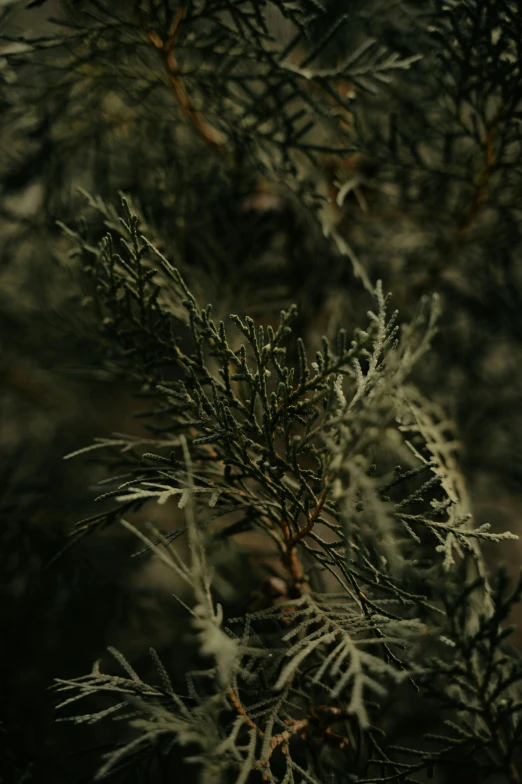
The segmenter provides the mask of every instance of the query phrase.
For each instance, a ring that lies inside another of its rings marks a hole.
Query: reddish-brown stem
[[[474,223],[478,214],[486,199],[489,185],[496,161],[495,144],[495,132],[503,112],[503,106],[501,105],[489,123],[483,141],[484,158],[482,167],[475,181],[475,187],[472,199],[468,207],[456,224],[444,257],[439,259],[436,264],[432,266],[428,273],[429,282],[440,276],[451,263],[458,247]],[[424,279],[422,287],[427,283]]]
[[[270,750],[266,759],[262,761],[261,766],[264,767],[268,766],[271,757],[276,748],[286,743],[297,733],[306,729],[309,723],[309,718],[299,720],[295,720],[292,724],[291,728],[273,736],[270,741]]]
[[[249,717],[242,704],[238,696],[237,696],[231,687],[228,692],[228,696],[231,703],[238,713],[245,718],[245,720],[249,726],[255,730],[260,737],[264,735],[263,731],[259,728],[255,722]]]
[[[168,37],[164,40],[154,31],[149,29],[136,3],[135,12],[140,27],[157,50],[159,54],[171,84],[184,114],[190,121],[201,137],[221,155],[225,155],[225,150],[217,132],[193,106],[182,79],[179,73],[179,69],[175,53],[175,45],[179,37],[182,25],[186,15],[186,6],[181,4],[170,26]]]
[[[467,231],[474,221],[478,213],[486,198],[489,183],[494,166],[496,162],[496,157],[494,147],[494,139],[496,127],[501,115],[501,107],[495,115],[489,124],[487,132],[484,138],[484,160],[482,168],[476,180],[476,185],[472,201],[468,209],[457,225],[454,235],[454,241],[458,241]]]
[[[311,532],[320,515],[326,499],[326,490],[323,490],[320,496],[316,507],[308,516],[305,526],[295,533],[291,533],[287,523],[283,524],[282,528],[285,541],[285,547],[284,562],[292,578],[293,592],[299,595],[308,589],[308,585],[305,576],[303,568],[296,549],[296,544]]]
[[[297,542],[298,542],[310,533],[320,515],[326,499],[326,490],[323,490],[320,496],[317,505],[308,518],[305,526],[294,534],[292,536],[288,542],[288,547],[294,547]]]

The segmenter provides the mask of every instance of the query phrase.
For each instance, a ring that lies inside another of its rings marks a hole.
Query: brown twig
[[[269,755],[260,763],[260,767],[267,767],[273,753],[278,747],[287,745],[294,736],[300,733],[302,740],[306,741],[312,727],[323,724],[321,735],[325,743],[338,746],[341,750],[351,743],[348,738],[332,730],[329,724],[348,718],[344,712],[339,708],[331,706],[318,706],[316,710],[311,707],[306,718],[291,720],[287,719],[285,723],[289,724],[289,729],[273,736],[270,741]]]
[[[299,596],[304,591],[308,590],[308,586],[303,567],[296,549],[296,544],[311,532],[320,515],[326,499],[326,490],[323,490],[320,496],[316,507],[308,516],[305,526],[295,533],[291,533],[288,524],[284,523],[282,527],[285,543],[284,563],[290,574],[292,579],[292,594]]]
[[[480,209],[485,201],[492,172],[496,162],[496,156],[494,146],[495,134],[496,128],[502,114],[503,107],[501,105],[488,125],[488,128],[483,140],[484,152],[484,156],[483,165],[476,180],[476,185],[472,200],[468,208],[457,224],[452,240],[452,244],[457,244],[460,240],[467,232],[473,223]]]
[[[247,713],[242,704],[238,696],[237,696],[231,687],[228,692],[228,697],[231,703],[238,713],[239,714],[244,717],[249,726],[255,730],[260,737],[264,736],[263,732],[258,726],[250,717]]]
[[[273,736],[270,741],[270,750],[269,755],[262,763],[263,767],[267,766],[272,754],[280,745],[285,744],[296,734],[302,730],[306,730],[309,724],[309,718],[304,718],[306,719],[295,720],[292,724],[291,728]]]
[[[433,282],[434,277],[439,277],[450,265],[457,249],[474,223],[478,214],[486,199],[491,178],[497,159],[495,151],[495,133],[499,122],[502,116],[504,107],[502,103],[488,124],[486,133],[483,139],[483,148],[484,154],[482,167],[475,181],[475,188],[471,202],[456,224],[444,257],[439,259],[428,271],[427,280],[422,281],[422,288],[429,282]]]
[[[326,499],[326,490],[323,490],[320,496],[317,505],[313,511],[308,517],[306,525],[294,534],[287,543],[288,547],[293,547],[303,538],[310,533],[320,515]]]
[[[185,117],[190,121],[201,137],[221,155],[227,155],[219,133],[194,107],[181,77],[175,53],[175,46],[179,38],[182,26],[186,16],[186,5],[182,3],[173,18],[169,29],[167,38],[163,40],[155,31],[150,29],[145,21],[138,2],[135,5],[135,13],[139,26],[157,50]]]

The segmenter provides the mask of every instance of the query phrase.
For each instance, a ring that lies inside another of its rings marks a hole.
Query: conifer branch
[[[143,784],[183,781],[285,784],[361,784],[456,779],[460,775],[518,783],[522,735],[522,660],[508,625],[522,598],[522,579],[513,579],[493,561],[517,539],[494,520],[498,504],[509,513],[519,486],[521,302],[522,5],[516,0],[368,0],[364,3],[315,0],[63,0],[59,19],[40,34],[7,27],[20,11],[46,3],[0,2],[0,248],[0,327],[11,358],[1,400],[6,404],[2,505],[6,627],[15,627],[29,605],[47,625],[29,631],[30,648],[59,652],[70,669],[71,617],[94,653],[114,634],[112,599],[117,596],[119,650],[109,648],[111,666],[98,659],[89,674],[57,678],[59,720],[107,730],[96,779],[129,776]],[[7,641],[13,664],[3,680],[22,694],[15,723],[46,739],[28,710],[23,659],[34,674],[25,638]],[[13,782],[28,776],[0,726],[0,758]],[[33,779],[72,780],[76,774],[43,771],[35,750]],[[42,377],[60,405],[42,405],[32,383]],[[52,524],[77,509],[67,546]],[[442,284],[444,312],[434,292],[417,302],[416,290]],[[93,605],[91,625],[86,639],[81,609]],[[162,650],[157,654],[145,637],[157,634]],[[136,605],[148,623],[134,626]]]

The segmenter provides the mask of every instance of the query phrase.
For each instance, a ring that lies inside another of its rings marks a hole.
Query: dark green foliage
[[[108,613],[108,592],[128,616],[127,633],[107,620],[79,659],[50,674],[59,720],[90,726],[97,779],[248,784],[383,782],[519,781],[522,695],[522,664],[507,625],[521,598],[493,553],[518,538],[474,514],[484,473],[506,493],[520,478],[520,258],[522,9],[512,0],[337,1],[315,0],[64,0],[42,34],[20,33],[21,11],[47,5],[17,1],[0,6],[0,134],[2,339],[8,343],[6,410],[12,423],[5,452],[26,468],[21,477],[6,468],[4,547],[10,552],[8,597],[18,597],[5,624],[30,605],[40,573],[64,586],[38,596],[42,617],[59,617],[62,625]],[[19,759],[21,712],[6,713],[6,774],[21,782],[44,774],[35,752],[27,765]],[[44,370],[54,415],[43,416],[24,404],[16,357]],[[106,408],[109,385],[118,402],[126,397],[137,426],[90,438]],[[67,459],[47,498],[31,478],[53,459],[59,445]],[[78,569],[79,552],[118,585],[87,590],[89,567]],[[16,583],[27,530],[36,567],[25,567],[23,589]],[[63,529],[37,540],[42,505],[46,527],[57,516]],[[92,647],[96,664],[89,675],[80,675]],[[33,429],[34,456],[22,457],[31,437],[25,419]],[[134,604],[152,622],[136,626]],[[503,442],[497,435],[503,417],[510,423]],[[9,649],[13,662],[22,646],[17,638]]]
[[[186,698],[172,694],[173,708],[133,673],[125,688],[143,697],[132,725],[142,733],[126,749],[134,752],[165,732],[184,744],[186,735],[202,748],[197,758],[208,772],[239,767],[238,780],[247,780],[250,771],[259,770],[270,780],[319,780],[330,768],[341,776],[339,767],[309,735],[320,727],[343,749],[353,745],[352,729],[334,733],[332,725],[357,722],[371,748],[362,756],[346,751],[351,772],[367,780],[395,778],[403,770],[423,770],[461,746],[459,736],[441,751],[413,749],[406,763],[379,735],[389,688],[408,677],[428,698],[440,678],[439,699],[474,715],[483,685],[473,682],[461,698],[452,697],[447,675],[454,672],[454,647],[464,643],[475,667],[506,672],[496,630],[507,605],[496,610],[496,597],[484,575],[472,586],[479,603],[467,596],[451,605],[456,586],[451,572],[484,574],[478,541],[510,537],[469,526],[460,478],[447,450],[444,426],[406,378],[429,345],[437,314],[424,308],[399,337],[379,283],[376,289],[376,313],[369,312],[369,326],[349,343],[344,330],[338,332],[334,348],[326,338],[311,365],[299,340],[297,373],[286,365],[285,349],[295,308],[281,313],[278,329],[257,327],[251,318],[230,317],[244,341],[233,349],[224,322],[214,323],[210,306],[201,309],[177,270],[140,234],[138,221],[124,199],[119,254],[109,233],[95,254],[90,243],[75,237],[95,281],[105,340],[134,378],[141,377],[155,405],[149,411],[151,438],[135,444],[131,438],[95,445],[123,449],[134,464],[100,500],[116,499],[118,505],[77,524],[76,537],[118,521],[138,533],[124,518],[152,500],[161,505],[178,496],[178,506],[191,508],[187,525],[172,536],[155,530],[156,544],[139,534],[157,555],[194,588],[197,604],[192,611],[203,655],[215,657],[216,666],[199,673]],[[207,555],[244,532],[258,530],[274,545],[283,568],[276,606],[249,613],[236,633],[213,602]],[[119,681],[96,670],[86,679],[63,682],[62,688],[83,695],[115,688]],[[492,771],[509,769],[518,735],[518,719],[500,746]],[[192,564],[184,564],[168,542],[188,534]],[[425,634],[447,652],[445,658],[428,665]],[[448,602],[455,625],[448,631],[441,605]],[[215,684],[201,693],[194,684],[204,676]],[[514,695],[519,665],[513,662],[513,675],[506,675]],[[109,772],[123,752],[115,752],[101,772]],[[160,277],[171,296],[160,306]],[[237,518],[213,532],[217,521],[235,513]],[[104,711],[75,719],[93,721],[106,716]],[[183,333],[187,326],[193,341],[190,349]],[[490,641],[490,651],[481,651],[483,637]],[[393,468],[399,458],[407,465]]]

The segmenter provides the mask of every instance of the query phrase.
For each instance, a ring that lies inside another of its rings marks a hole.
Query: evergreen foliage
[[[11,356],[40,357],[55,408],[78,394],[55,418],[32,419],[40,458],[23,459],[32,479],[62,439],[59,430],[87,410],[90,384],[132,391],[137,430],[70,445],[64,466],[85,489],[55,490],[50,518],[63,495],[73,509],[87,508],[65,541],[57,535],[37,553],[48,574],[63,575],[65,603],[74,607],[73,577],[64,565],[78,552],[105,553],[106,571],[170,574],[176,597],[161,608],[171,635],[161,652],[150,646],[151,667],[108,639],[114,664],[99,657],[89,675],[69,665],[53,687],[59,722],[101,727],[109,742],[96,750],[97,780],[297,783],[519,781],[522,732],[522,661],[507,624],[522,595],[522,584],[485,554],[518,536],[475,520],[468,490],[471,457],[489,466],[485,444],[499,418],[475,435],[472,416],[500,405],[481,375],[486,345],[502,346],[516,357],[520,330],[520,154],[522,7],[513,0],[450,0],[342,2],[319,0],[63,0],[48,31],[38,35],[16,30],[17,14],[47,3],[0,2],[1,135],[2,335],[17,333],[6,361],[15,394],[6,397],[14,429],[6,440],[7,461],[30,450]],[[8,596],[18,594],[15,540],[34,537],[41,492],[6,468],[5,541],[13,551]],[[6,781],[37,781],[38,770],[11,750],[6,727]],[[506,484],[520,477],[514,460],[493,468]],[[42,325],[44,340],[22,335],[33,324]],[[512,439],[522,430],[520,416],[513,418]]]

